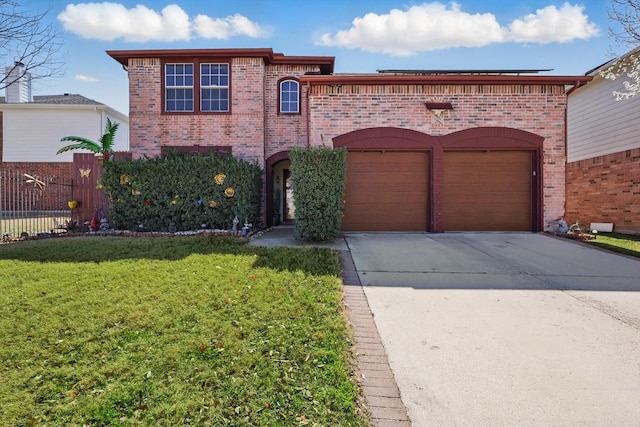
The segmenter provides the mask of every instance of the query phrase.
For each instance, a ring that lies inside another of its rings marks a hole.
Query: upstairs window
[[[230,65],[226,63],[206,63],[197,61],[193,63],[165,63],[163,80],[164,86],[164,112],[171,113],[230,113]]]
[[[279,97],[279,112],[285,114],[296,114],[300,112],[300,97],[299,82],[295,80],[284,80],[280,82]]]
[[[201,111],[206,112],[229,112],[229,65],[224,63],[207,63],[205,64],[200,64],[200,99]]]
[[[165,64],[165,108],[167,112],[194,112],[194,69],[193,64]]]

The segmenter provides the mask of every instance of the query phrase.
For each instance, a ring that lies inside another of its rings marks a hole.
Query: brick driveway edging
[[[406,409],[401,399],[400,392],[391,369],[370,308],[359,279],[350,252],[342,250],[339,253],[344,289],[344,295],[349,321],[352,327],[357,360],[359,371],[362,377],[360,382],[370,415],[373,427],[410,427],[411,425]]]

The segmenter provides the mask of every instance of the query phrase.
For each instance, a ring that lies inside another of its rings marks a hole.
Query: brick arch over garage
[[[334,147],[345,147],[350,153],[349,159],[373,155],[356,153],[391,153],[399,159],[412,159],[411,153],[424,158],[425,167],[424,174],[427,194],[424,200],[425,206],[425,222],[423,228],[412,225],[417,231],[430,231],[434,232],[453,231],[452,227],[464,229],[463,225],[454,224],[447,227],[447,212],[443,211],[452,191],[444,189],[457,179],[451,176],[452,167],[445,171],[445,164],[462,164],[466,161],[478,165],[490,164],[490,157],[498,157],[499,161],[508,162],[515,161],[520,162],[522,167],[530,168],[531,178],[527,191],[530,198],[527,209],[531,216],[527,220],[526,230],[540,231],[542,227],[542,155],[544,138],[536,134],[518,129],[499,127],[472,128],[445,135],[435,136],[408,129],[381,127],[354,131],[333,138]],[[523,229],[525,225],[507,225],[506,228]],[[347,194],[347,210],[349,206],[349,194]],[[345,218],[348,224],[349,217],[347,212]],[[482,228],[493,229],[489,226],[479,226]],[[402,211],[402,207],[398,206],[398,212]],[[485,171],[485,176],[492,173]]]

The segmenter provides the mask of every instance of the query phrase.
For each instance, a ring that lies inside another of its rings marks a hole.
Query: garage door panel
[[[406,206],[415,205],[415,206],[422,205],[426,197],[426,192],[414,192],[398,191],[391,192],[383,197],[380,196],[380,192],[368,192],[357,192],[350,196],[349,202],[354,203],[361,203],[378,206],[393,205],[397,209],[402,209]],[[397,205],[398,202],[402,205]]]
[[[423,162],[424,153],[419,153],[414,157],[411,155],[417,153],[397,152],[350,152],[348,155],[348,166],[350,171],[356,172],[360,171],[371,172],[372,168],[385,167],[392,165],[405,164],[408,170],[424,166],[424,160]],[[379,172],[384,172],[384,170],[379,170]]]
[[[403,192],[402,189],[410,188],[412,192],[426,191],[427,183],[427,178],[423,175],[418,176],[406,174],[399,174],[397,175],[389,174],[387,175],[378,175],[367,178],[366,176],[356,177],[349,176],[347,183],[347,190],[352,189],[360,191],[364,188],[376,187],[377,193],[381,191],[386,193]]]
[[[532,205],[532,175],[531,171],[532,153],[528,151],[463,151],[459,152],[445,152],[444,159],[443,223],[445,231],[531,231]]]
[[[342,228],[346,231],[425,231],[427,227],[428,189],[428,153],[422,152],[349,152],[347,158],[347,179],[344,214]]]

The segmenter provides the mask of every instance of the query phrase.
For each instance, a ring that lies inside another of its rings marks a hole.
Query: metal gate
[[[63,230],[71,216],[67,201],[71,200],[72,190],[71,179],[52,176],[42,176],[25,171],[7,170],[0,170],[0,234],[5,241],[14,238],[34,236],[45,233],[54,233]]]

